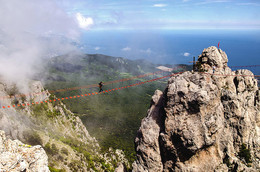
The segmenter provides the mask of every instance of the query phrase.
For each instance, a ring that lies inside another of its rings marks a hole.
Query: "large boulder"
[[[32,146],[24,144],[18,140],[13,140],[15,141],[6,138],[4,131],[0,130],[0,171],[21,171],[42,172],[49,172],[48,163],[48,159],[47,155],[44,150],[41,146]]]

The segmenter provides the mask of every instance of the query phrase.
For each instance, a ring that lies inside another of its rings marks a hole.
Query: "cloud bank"
[[[27,90],[24,87],[26,80],[34,75],[41,66],[42,59],[51,56],[61,54],[75,50],[75,48],[69,44],[69,40],[77,41],[80,32],[75,19],[70,17],[51,0],[23,0],[25,1],[15,0],[8,1],[4,0],[0,0],[0,55],[0,80],[5,80],[12,83],[16,83],[22,92]]]

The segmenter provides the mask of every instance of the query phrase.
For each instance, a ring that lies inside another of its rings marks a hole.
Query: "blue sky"
[[[260,29],[260,0],[108,0],[56,0],[56,3],[71,16],[76,15],[80,18],[79,22],[83,24],[82,28],[95,30],[106,29]]]
[[[216,44],[220,41],[223,49],[228,52],[231,56],[235,54],[234,60],[239,56],[246,61],[249,61],[244,64],[253,63],[259,59],[260,21],[260,0],[149,0],[22,0],[0,0],[0,44],[0,75],[14,81],[23,81],[34,72],[34,66],[42,66],[36,64],[39,58],[51,57],[77,50],[79,46],[71,45],[71,42],[80,44],[80,50],[84,50],[85,53],[100,53],[108,55],[125,57],[133,59],[142,58],[154,61],[166,62],[172,60],[171,63],[178,62],[176,59],[182,59],[185,63],[193,56],[197,56],[205,48]],[[223,29],[243,29],[247,31],[236,31]],[[201,29],[213,29],[209,31],[201,30]],[[201,37],[201,33],[208,35]],[[177,36],[179,35],[185,36],[185,38]],[[249,37],[251,41],[245,41]],[[246,29],[256,29],[249,31]],[[194,38],[192,34],[198,36]],[[240,34],[245,32],[244,36]],[[122,32],[118,31],[122,28]],[[170,29],[177,29],[173,31]]]

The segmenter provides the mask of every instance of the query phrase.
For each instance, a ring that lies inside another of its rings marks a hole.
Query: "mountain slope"
[[[10,88],[3,81],[0,85],[0,94],[3,98],[0,104],[7,107],[0,110],[0,129],[5,131],[8,136],[13,139],[18,139],[29,145],[42,145],[48,156],[49,164],[51,170],[60,169],[60,171],[110,171],[115,169],[119,164],[123,164],[129,168],[128,162],[124,158],[124,154],[119,150],[115,150],[111,149],[106,152],[102,152],[99,145],[95,139],[91,137],[79,117],[74,114],[66,108],[66,106],[53,95],[51,95],[47,90],[46,92],[39,81],[32,81],[28,88],[32,91],[30,95],[22,95],[18,90],[10,92]]]

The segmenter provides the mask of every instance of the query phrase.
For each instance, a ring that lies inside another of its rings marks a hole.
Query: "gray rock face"
[[[163,94],[156,91],[155,95],[156,99],[153,96],[153,102],[146,118],[142,122],[135,141],[137,154],[137,159],[133,165],[133,171],[226,171],[230,170],[245,171],[260,171],[260,113],[259,90],[257,86],[257,80],[253,77],[253,73],[247,70],[238,70],[233,72],[227,66],[227,57],[225,53],[215,47],[210,47],[205,49],[199,59],[202,69],[208,72],[186,72],[177,76],[170,78],[168,82],[168,86]],[[213,66],[217,67],[213,75]],[[207,57],[207,59],[202,62],[202,57]]]
[[[47,155],[41,146],[34,146],[26,145],[21,142],[17,140],[12,141],[12,140],[6,138],[4,131],[0,130],[0,171],[21,171],[42,172],[49,172],[48,163],[48,159]]]
[[[133,170],[136,171],[162,171],[163,167],[163,165],[161,161],[160,152],[160,148],[158,140],[159,140],[159,135],[162,130],[161,126],[162,126],[163,119],[161,117],[165,112],[164,113],[163,104],[163,94],[161,91],[157,90],[152,98],[152,104],[150,109],[149,109],[147,118],[146,118],[142,120],[142,124],[138,133],[138,135],[135,141],[137,148],[136,148],[138,159],[133,165]]]

